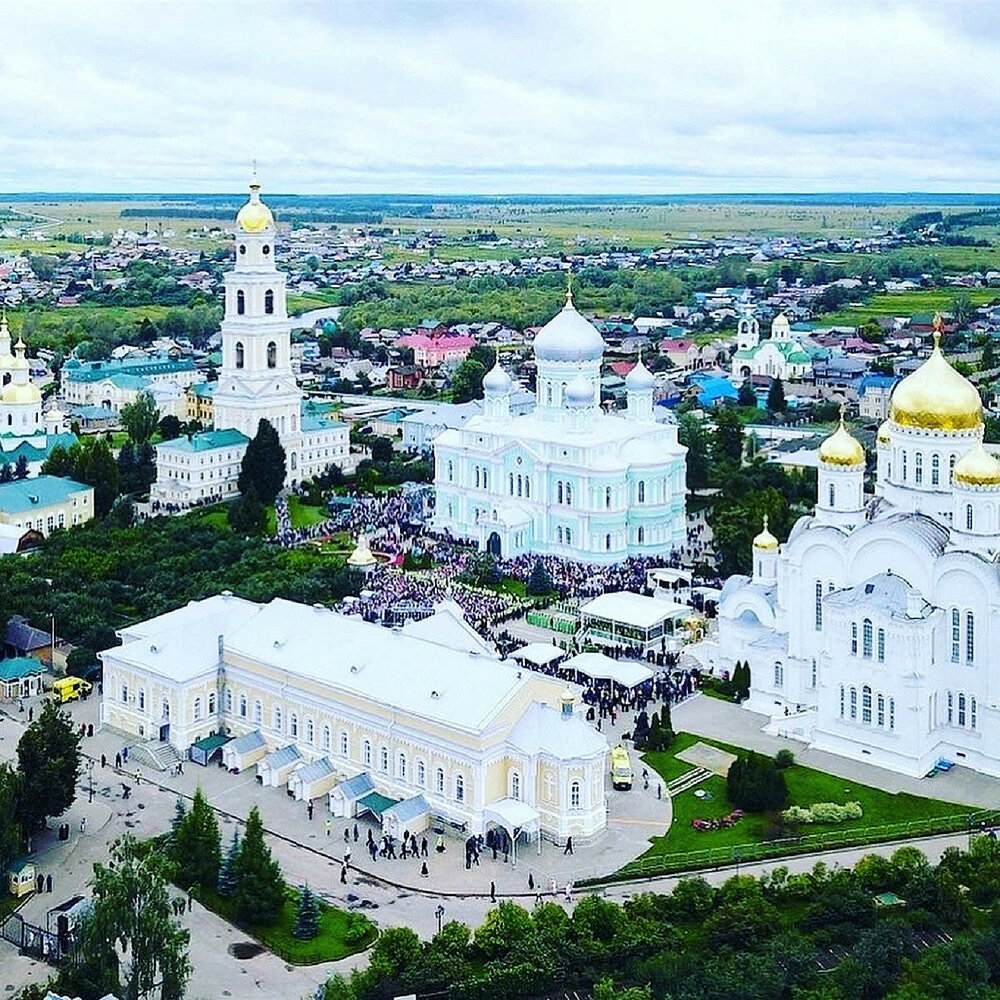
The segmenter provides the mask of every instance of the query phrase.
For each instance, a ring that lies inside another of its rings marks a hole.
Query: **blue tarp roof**
[[[265,746],[266,742],[260,730],[256,730],[239,737],[232,742],[229,749],[238,753],[244,753]]]
[[[373,791],[374,787],[371,776],[368,772],[364,772],[337,785],[337,790],[342,794],[345,799],[357,799]]]
[[[390,812],[400,823],[410,822],[421,816],[425,815],[430,811],[427,802],[421,794],[399,802],[383,811],[383,817]]]

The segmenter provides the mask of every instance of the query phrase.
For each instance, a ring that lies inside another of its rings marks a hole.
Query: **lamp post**
[[[434,912],[437,919],[437,930],[440,935],[442,928],[442,920],[446,911],[444,906],[439,904]]]

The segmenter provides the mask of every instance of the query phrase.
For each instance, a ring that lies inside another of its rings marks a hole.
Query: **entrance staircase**
[[[667,793],[670,797],[674,797],[697,786],[713,776],[713,772],[703,767],[695,767],[669,782],[666,787]]]
[[[137,744],[130,748],[130,761],[158,771],[172,771],[183,759],[174,745],[166,742],[152,742]]]

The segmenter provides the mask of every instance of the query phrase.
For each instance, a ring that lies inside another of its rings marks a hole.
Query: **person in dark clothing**
[[[574,851],[573,852],[572,837],[567,837],[567,838],[564,850],[564,855],[573,855]]]
[[[490,890],[491,902],[496,902],[496,889],[495,882],[491,881],[490,886]]]

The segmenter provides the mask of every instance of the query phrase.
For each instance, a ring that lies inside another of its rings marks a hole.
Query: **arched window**
[[[931,485],[939,485],[940,475],[940,456],[936,453],[932,455],[931,462]]]
[[[510,773],[510,778],[509,795],[512,800],[520,800],[521,794],[521,788],[520,790],[521,781],[519,771],[513,770]]]
[[[447,464],[447,477],[449,482],[453,481],[453,463],[450,459]]]
[[[380,768],[383,773],[388,773],[389,769],[389,753],[387,747],[383,746],[380,749]]]
[[[213,692],[208,695],[207,703],[208,705],[208,714],[210,717],[216,715],[216,694]]]
[[[241,693],[239,700],[239,713],[241,718],[246,718],[248,707],[246,694]]]
[[[949,458],[949,483],[951,480],[951,475],[953,472],[954,466],[956,462],[956,457],[953,453]]]
[[[418,761],[416,766],[417,784],[421,787],[425,787],[426,781],[426,764],[421,760]]]
[[[866,724],[870,725],[872,721],[872,692],[870,687],[866,685],[862,689],[862,722]]]
[[[517,475],[517,494],[520,498],[523,494],[523,479],[521,475]]]
[[[254,705],[254,722],[259,725],[263,725],[263,710],[261,700],[255,700]]]
[[[235,348],[235,365],[238,370],[244,368],[245,358],[245,352],[243,342],[237,342]]]
[[[873,650],[873,626],[870,619],[864,619],[862,630],[862,643],[863,657],[871,659]]]
[[[811,663],[811,671],[810,686],[813,690],[817,687],[818,673],[818,666],[816,658],[812,658]]]
[[[951,612],[951,662],[955,663],[959,662],[960,656],[960,613],[957,608],[953,608]]]
[[[967,504],[965,514],[966,530],[972,531],[973,527],[973,507],[971,504]]]
[[[193,717],[194,721],[199,721],[202,717],[202,701],[200,697],[194,698],[193,709]]]
[[[885,631],[883,628],[879,628],[877,634],[877,659],[880,663],[885,661]]]
[[[553,401],[553,396],[552,387],[550,383],[546,388],[546,400],[548,405],[551,405]]]
[[[845,704],[845,690],[844,685],[839,685],[839,713],[841,718],[844,718]]]
[[[397,777],[402,780],[406,780],[407,776],[407,759],[405,753],[400,752],[398,756],[397,765]]]
[[[265,305],[265,313],[270,315],[274,313],[274,291],[269,289],[265,293],[264,303]]]
[[[340,750],[340,754],[345,757],[349,757],[349,740],[348,735],[345,731],[341,731],[339,740]]]
[[[436,769],[435,776],[435,788],[437,793],[444,794],[445,784],[445,778],[443,769],[439,767]]]
[[[524,485],[525,489],[525,498],[530,498],[530,477],[526,476],[525,477]]]
[[[563,544],[563,530],[562,526],[557,526],[557,541],[559,545]]]
[[[957,721],[958,725],[964,727],[966,724],[966,709],[967,701],[965,693],[959,693],[958,698],[958,710]]]
[[[306,720],[305,735],[306,742],[312,745],[315,741],[315,729],[313,720],[309,718]]]
[[[273,711],[273,729],[279,732],[283,732],[282,717],[281,707],[275,707]]]
[[[884,696],[880,693],[877,697],[877,725],[880,727],[884,727],[885,723],[885,701]]]
[[[857,692],[856,688],[852,687],[850,689],[850,718],[855,721],[857,717]]]
[[[835,507],[835,487],[833,483],[830,483],[828,489],[828,506],[831,508]]]
[[[580,808],[581,802],[581,786],[579,781],[572,781],[570,788],[570,807],[574,809]]]
[[[483,472],[483,489],[488,489],[488,472],[484,467]]]
[[[902,454],[902,477],[903,481],[907,480],[908,463],[908,459],[907,452],[903,451]]]
[[[566,545],[572,545],[572,535],[570,527],[566,527],[565,532]]]
[[[970,726],[974,731],[977,727],[977,700],[974,696],[970,698]]]
[[[296,713],[292,713],[290,716],[290,736],[297,737],[299,732],[298,725],[298,718]]]
[[[458,802],[464,802],[464,780],[463,775],[459,774],[455,776],[455,800]]]
[[[237,293],[237,311],[238,315],[245,315],[245,294],[243,290],[239,290]]]
[[[954,696],[952,692],[948,690],[947,695],[947,722],[950,726],[953,722],[954,708]]]
[[[605,539],[605,543],[606,551],[611,551],[612,538],[611,534],[606,534]]]
[[[475,487],[478,488],[480,487],[480,469],[477,465],[475,468]]]
[[[915,484],[922,484],[923,478],[923,466],[922,453],[918,452],[915,456]]]
[[[638,483],[638,490],[637,492],[638,502],[641,503],[645,501],[645,483],[642,479]]]
[[[371,742],[367,739],[363,741],[363,757],[362,755],[363,762],[366,766],[370,766],[372,761],[372,749]]]
[[[966,632],[965,655],[965,661],[970,664],[974,662],[975,654],[975,624],[973,612],[969,611],[966,614]]]
[[[606,508],[610,508],[612,503],[612,491],[610,486],[607,486],[605,492],[605,504]]]
[[[889,729],[894,730],[895,709],[894,708],[894,699],[890,697],[889,702]]]
[[[139,711],[145,711],[145,693],[144,689],[140,687],[138,691],[138,707]]]
[[[225,711],[228,713],[232,713],[233,709],[233,693],[230,688],[226,688],[225,693]]]
[[[857,655],[858,649],[858,628],[857,623],[852,623],[851,628],[851,655]]]
[[[776,661],[774,665],[774,684],[777,688],[783,686],[783,665],[780,661]]]
[[[823,624],[823,609],[822,602],[823,594],[822,581],[816,580],[814,584],[814,630],[821,631]]]
[[[643,544],[644,540],[644,529],[641,525],[637,531],[637,539],[639,545]]]
[[[327,751],[331,750],[331,730],[329,724],[324,724],[322,731],[322,748]]]
[[[514,494],[514,474],[509,472],[509,493],[512,497]]]
[[[267,367],[271,369],[276,368],[277,360],[277,350],[276,343],[272,341],[268,343],[266,351]]]
[[[572,504],[572,488],[570,483],[565,483],[565,501],[566,505],[571,506]]]

